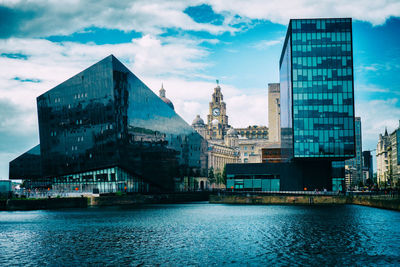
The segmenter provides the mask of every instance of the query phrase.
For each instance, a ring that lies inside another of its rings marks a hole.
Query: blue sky
[[[208,112],[208,106],[216,79],[219,79],[226,102],[230,125],[237,127],[244,127],[250,125],[267,125],[267,83],[279,82],[278,63],[289,18],[330,17],[353,17],[353,29],[356,115],[362,117],[363,149],[374,149],[379,135],[387,127],[390,132],[398,126],[400,117],[400,1],[343,0],[331,1],[306,0],[292,1],[287,0],[211,1],[163,1],[159,0],[137,1],[72,1],[67,4],[56,1],[46,1],[0,0],[0,179],[8,179],[8,162],[39,143],[36,108],[36,97],[110,54],[114,54],[157,94],[162,82],[167,92],[167,96],[173,101],[176,110],[189,124],[198,113],[205,119]]]

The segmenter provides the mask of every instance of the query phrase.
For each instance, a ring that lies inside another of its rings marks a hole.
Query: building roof
[[[159,97],[168,105],[174,110],[174,106],[171,100],[167,98],[166,97],[166,93],[165,95],[166,90],[163,88],[163,84],[162,83],[161,89],[159,91]]]
[[[192,124],[194,126],[201,126],[205,125],[203,119],[201,119],[200,115],[197,115],[193,121]]]

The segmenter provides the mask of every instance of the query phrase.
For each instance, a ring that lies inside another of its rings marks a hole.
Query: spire
[[[385,127],[385,136],[388,136],[387,127]]]
[[[165,93],[166,91],[163,86],[163,82],[161,88],[159,91],[159,95],[160,97],[164,97],[165,99],[166,95]]]

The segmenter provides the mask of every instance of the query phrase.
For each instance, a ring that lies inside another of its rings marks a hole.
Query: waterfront
[[[203,203],[188,204],[151,205],[135,208],[109,208],[75,209],[50,211],[0,212],[0,266],[22,265],[26,266],[59,265],[141,265],[165,265],[170,266],[203,265],[303,265],[379,265],[400,265],[400,213],[398,212],[353,205],[319,206],[253,206],[219,205]]]

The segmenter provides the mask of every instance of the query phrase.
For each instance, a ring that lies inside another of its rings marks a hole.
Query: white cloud
[[[250,46],[260,50],[265,49],[272,46],[277,45],[282,43],[284,39],[284,37],[280,37],[280,38],[273,40],[262,40],[255,43]]]
[[[220,34],[224,32],[235,32],[235,29],[225,24],[221,25],[216,25],[205,23],[197,23],[193,19],[183,12],[188,6],[195,6],[201,3],[200,1],[171,1],[155,0],[117,1],[119,2],[105,0],[91,1],[70,1],[67,8],[65,4],[58,1],[48,1],[40,0],[32,2],[23,0],[19,1],[11,1],[3,2],[3,5],[18,11],[18,16],[15,16],[17,25],[10,25],[20,34],[27,36],[44,37],[54,35],[69,35],[93,26],[102,28],[113,29],[118,29],[124,31],[133,31],[156,35],[166,31],[166,29],[173,28],[185,30],[206,31],[215,34]]]
[[[375,25],[379,25],[385,23],[386,19],[392,16],[400,16],[400,2],[396,0],[383,0],[379,1],[373,0],[356,0],[352,1],[344,0],[300,0],[296,1],[288,0],[271,0],[267,1],[261,0],[253,0],[243,1],[239,0],[221,1],[213,1],[208,1],[216,12],[228,12],[252,19],[262,19],[269,20],[276,23],[287,25],[291,18],[308,18],[331,17],[351,17],[357,20],[367,21]]]
[[[351,17],[357,20],[367,21],[375,25],[381,25],[392,16],[400,16],[400,2],[396,0],[356,0],[352,1],[342,0],[301,0],[297,1],[287,0],[250,0],[246,1],[238,0],[193,0],[167,1],[159,0],[111,1],[104,0],[92,1],[68,1],[68,7],[58,1],[36,0],[38,1],[17,0],[13,1],[1,1],[1,5],[14,10],[3,14],[5,20],[9,22],[8,31],[0,34],[4,36],[43,37],[55,35],[69,35],[76,32],[80,32],[92,27],[121,30],[126,32],[134,31],[146,34],[159,35],[169,29],[176,29],[186,31],[204,31],[217,35],[227,32],[234,33],[249,28],[258,20],[267,20],[280,24],[287,25],[291,18],[342,17]],[[183,12],[187,7],[200,5],[204,3],[211,5],[214,11],[223,15],[224,19],[222,25],[215,25],[208,23],[197,23],[189,16]]]

